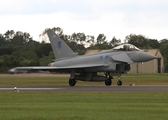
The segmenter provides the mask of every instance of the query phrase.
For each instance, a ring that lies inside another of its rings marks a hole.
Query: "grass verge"
[[[8,75],[0,75],[0,86],[37,86],[68,86],[69,75],[64,75],[42,74],[23,74],[19,75],[19,74],[14,75],[10,75],[6,74]],[[127,74],[122,76],[123,85],[128,85],[131,83],[133,83],[137,85],[168,85],[168,74],[164,73],[166,74]],[[80,82],[80,81],[75,85],[80,86],[104,86],[104,83],[102,82]],[[118,78],[115,76],[113,80],[113,85],[116,85]]]
[[[88,92],[90,93],[82,92],[83,93],[75,92],[18,92],[0,92],[0,118],[3,120],[100,120],[104,119],[105,120],[112,120],[110,119],[119,120],[150,120],[148,119],[155,120],[167,120],[168,106],[168,93],[149,93],[151,92],[143,93],[124,93],[104,92],[94,93]]]

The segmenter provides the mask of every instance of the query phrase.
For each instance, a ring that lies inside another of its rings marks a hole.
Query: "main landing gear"
[[[105,76],[97,75],[97,73],[95,74],[96,73],[91,73],[77,74],[76,76],[75,71],[76,70],[72,70],[71,73],[69,80],[69,85],[71,86],[75,86],[75,85],[78,80],[87,81],[98,81],[102,82],[100,81],[105,81],[105,85],[108,86],[110,86],[112,83],[113,75],[118,75],[118,80],[117,85],[120,86],[122,85],[121,77],[121,73],[116,73],[118,74],[114,73],[107,72],[106,71]]]
[[[111,74],[106,72],[105,74],[107,79],[106,81],[105,79],[105,84],[106,86],[110,86],[112,83],[112,79],[114,78],[110,75]],[[109,77],[108,78],[108,76],[109,76]]]
[[[112,81],[109,77],[105,82],[106,87],[107,86],[110,86],[112,83]]]
[[[71,86],[75,86],[76,82],[76,80],[74,79],[69,79],[69,85]]]

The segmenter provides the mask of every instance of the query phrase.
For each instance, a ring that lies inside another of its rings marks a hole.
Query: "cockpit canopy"
[[[126,51],[140,51],[140,49],[135,46],[131,44],[124,44],[120,45],[116,47],[112,48],[115,50]]]

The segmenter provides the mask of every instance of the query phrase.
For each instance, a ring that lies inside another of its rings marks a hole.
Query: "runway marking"
[[[30,87],[26,86],[28,87],[2,87],[1,86],[0,91],[51,91],[62,92],[60,91],[65,92],[168,92],[168,86],[75,86],[73,87],[69,86],[65,86],[49,87],[50,86],[42,87]]]
[[[51,91],[63,89],[65,88],[32,88],[34,87],[30,88],[23,88],[17,87],[19,88],[0,88],[0,91],[12,91],[16,90],[23,91],[21,90],[26,91]]]

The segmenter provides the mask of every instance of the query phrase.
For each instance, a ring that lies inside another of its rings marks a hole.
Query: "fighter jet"
[[[80,80],[81,81],[94,81],[99,82],[104,81],[106,86],[110,86],[112,83],[113,76],[118,76],[118,80],[117,85],[122,86],[121,75],[128,72],[131,68],[130,69],[130,64],[132,64],[136,62],[144,62],[152,60],[156,58],[156,57],[150,54],[139,49],[135,46],[130,44],[123,44],[116,47],[112,49],[87,55],[79,55],[72,50],[62,39],[58,37],[56,33],[50,29],[49,28],[46,32],[49,38],[54,54],[55,58],[56,58],[54,62],[50,63],[49,66],[41,66],[21,67],[17,67],[14,69],[19,70],[26,70],[30,71],[37,70],[41,70],[55,72],[66,72],[70,73],[69,84],[71,86],[75,86],[76,82]],[[97,74],[101,72],[104,73],[103,75]]]

